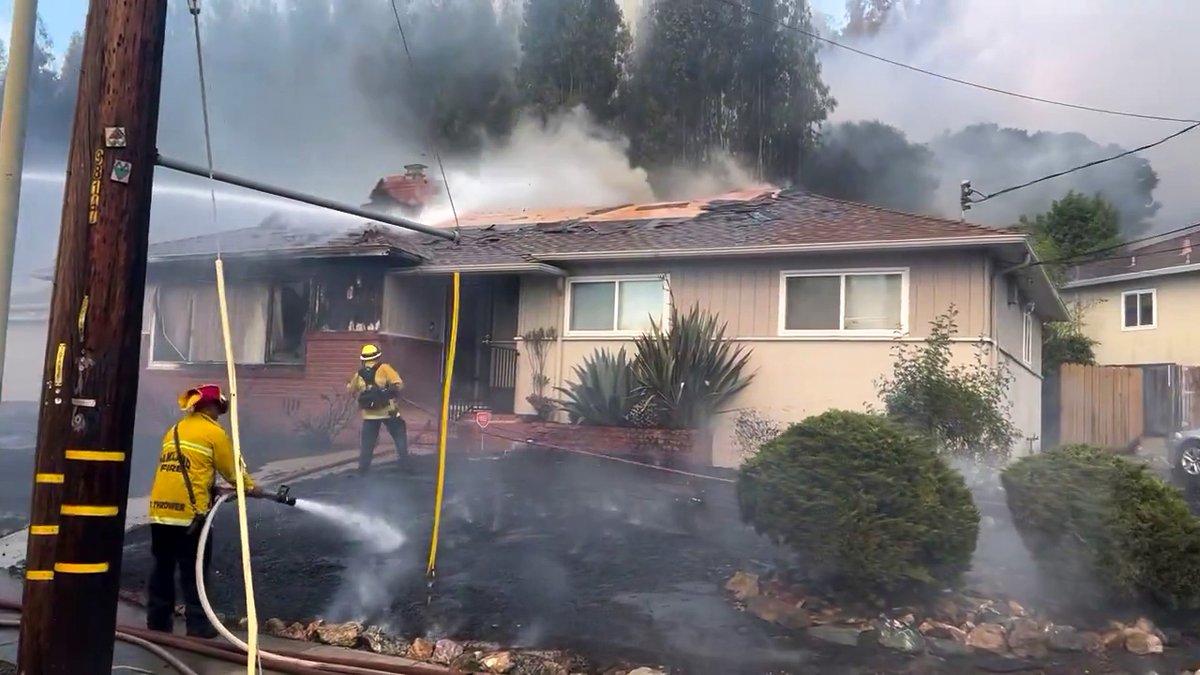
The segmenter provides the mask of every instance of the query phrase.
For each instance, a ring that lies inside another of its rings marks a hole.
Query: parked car
[[[1190,482],[1200,481],[1200,428],[1175,432],[1169,440],[1169,455],[1173,473],[1187,479]]]

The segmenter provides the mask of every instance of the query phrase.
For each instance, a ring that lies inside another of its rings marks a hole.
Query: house
[[[1200,366],[1200,342],[1195,339],[1197,309],[1200,305],[1200,252],[1193,252],[1192,242],[1200,243],[1200,227],[1193,231],[1139,245],[1078,266],[1071,270],[1061,292],[1068,305],[1076,307],[1086,335],[1097,342],[1094,348],[1097,363],[1104,365],[1178,364],[1184,366]]]
[[[336,231],[273,219],[256,227],[155,244],[150,250],[144,332],[146,375],[142,386],[167,393],[195,381],[224,379],[212,266],[218,250],[224,260],[242,405],[247,418],[274,425],[322,409],[321,394],[339,393],[356,366],[358,349],[363,342],[379,342],[409,384],[410,414],[428,420],[438,398],[448,334],[449,279],[453,271],[462,272],[461,309],[452,389],[456,411],[486,405],[499,416],[530,413],[531,361],[522,357],[521,336],[541,327],[556,329],[545,367],[550,392],[570,382],[572,369],[597,348],[627,345],[671,306],[698,303],[728,323],[727,336],[751,350],[756,379],[714,423],[713,465],[738,464],[733,434],[735,409],[753,409],[784,424],[830,408],[860,409],[877,401],[875,381],[892,370],[894,345],[923,341],[931,321],[954,305],[959,310],[955,358],[968,363],[982,344],[991,363],[1007,366],[1014,378],[1011,394],[1014,419],[1025,437],[1018,449],[1037,448],[1040,422],[1040,353],[1042,321],[1066,319],[1065,309],[1022,234],[951,220],[913,215],[786,190],[761,188],[699,201],[464,216],[458,244],[371,224]]]

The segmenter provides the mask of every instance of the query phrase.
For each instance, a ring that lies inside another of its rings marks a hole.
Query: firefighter
[[[386,426],[393,440],[402,470],[408,470],[407,425],[399,413],[397,401],[404,384],[397,372],[389,364],[382,362],[382,351],[377,345],[369,344],[362,347],[360,355],[361,367],[355,372],[347,386],[347,390],[356,396],[362,415],[359,470],[360,474],[366,474],[370,469],[381,426]]]
[[[232,488],[216,489],[215,479],[218,472],[229,484],[236,484],[235,470],[240,471],[248,495],[257,498],[264,496],[261,488],[256,485],[243,466],[236,468],[230,438],[216,420],[228,411],[228,403],[219,386],[209,384],[189,389],[178,398],[184,415],[165,435],[150,497],[151,545],[154,562],[148,586],[147,626],[152,631],[172,632],[175,603],[175,572],[178,567],[185,605],[186,630],[189,636],[209,638],[218,635],[204,614],[196,587],[195,564],[201,528],[213,501],[214,494],[235,492]],[[206,583],[212,548],[207,546],[204,569]]]

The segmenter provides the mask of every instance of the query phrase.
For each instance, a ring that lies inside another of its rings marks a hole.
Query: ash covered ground
[[[1173,673],[1200,661],[1200,650],[1186,645],[1161,657],[1139,658],[1120,653],[1105,655],[1063,654],[1041,664],[979,654],[966,660],[910,657],[876,647],[841,647],[793,635],[732,607],[721,587],[736,570],[756,571],[770,567],[782,554],[739,522],[733,486],[577,456],[523,450],[498,459],[452,458],[449,466],[436,585],[430,606],[424,573],[431,529],[435,466],[424,458],[410,477],[383,466],[365,479],[343,474],[293,485],[295,496],[354,507],[388,519],[408,536],[405,545],[390,555],[370,554],[368,546],[308,514],[270,503],[250,502],[255,581],[260,618],[362,620],[410,637],[425,635],[497,642],[508,646],[573,650],[600,668],[619,663],[661,664],[691,675],[764,675],[768,673],[983,673],[988,672],[1097,673]],[[218,518],[211,596],[219,612],[239,616],[244,612],[235,510],[230,506]],[[141,590],[150,566],[148,532],[140,529],[128,537],[122,577],[128,590]],[[995,518],[981,532],[981,551],[990,554],[1021,546],[1010,526]],[[1020,557],[996,555],[1006,560],[992,579],[1007,584],[1033,574]],[[1022,590],[1034,594],[1042,591],[1028,582]],[[989,576],[979,568],[972,577]]]

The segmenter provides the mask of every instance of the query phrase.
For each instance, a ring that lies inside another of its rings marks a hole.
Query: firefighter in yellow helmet
[[[184,596],[187,635],[201,637],[215,637],[216,633],[204,614],[196,588],[195,561],[202,525],[217,492],[215,481],[217,473],[232,485],[236,482],[235,470],[241,471],[248,496],[261,498],[263,493],[246,471],[244,465],[236,468],[230,438],[216,420],[228,411],[228,403],[219,386],[210,384],[189,389],[178,398],[184,415],[165,435],[150,497],[151,545],[154,562],[148,589],[147,626],[152,631],[172,632],[175,603],[175,572],[177,567]],[[209,545],[204,563],[206,578],[212,549]]]
[[[393,440],[402,470],[408,470],[407,425],[400,415],[397,402],[404,383],[393,367],[382,361],[382,351],[377,345],[369,344],[362,347],[360,355],[361,366],[352,377],[346,389],[356,396],[363,419],[360,440],[360,453],[359,470],[362,475],[369,471],[381,426],[386,426]]]

